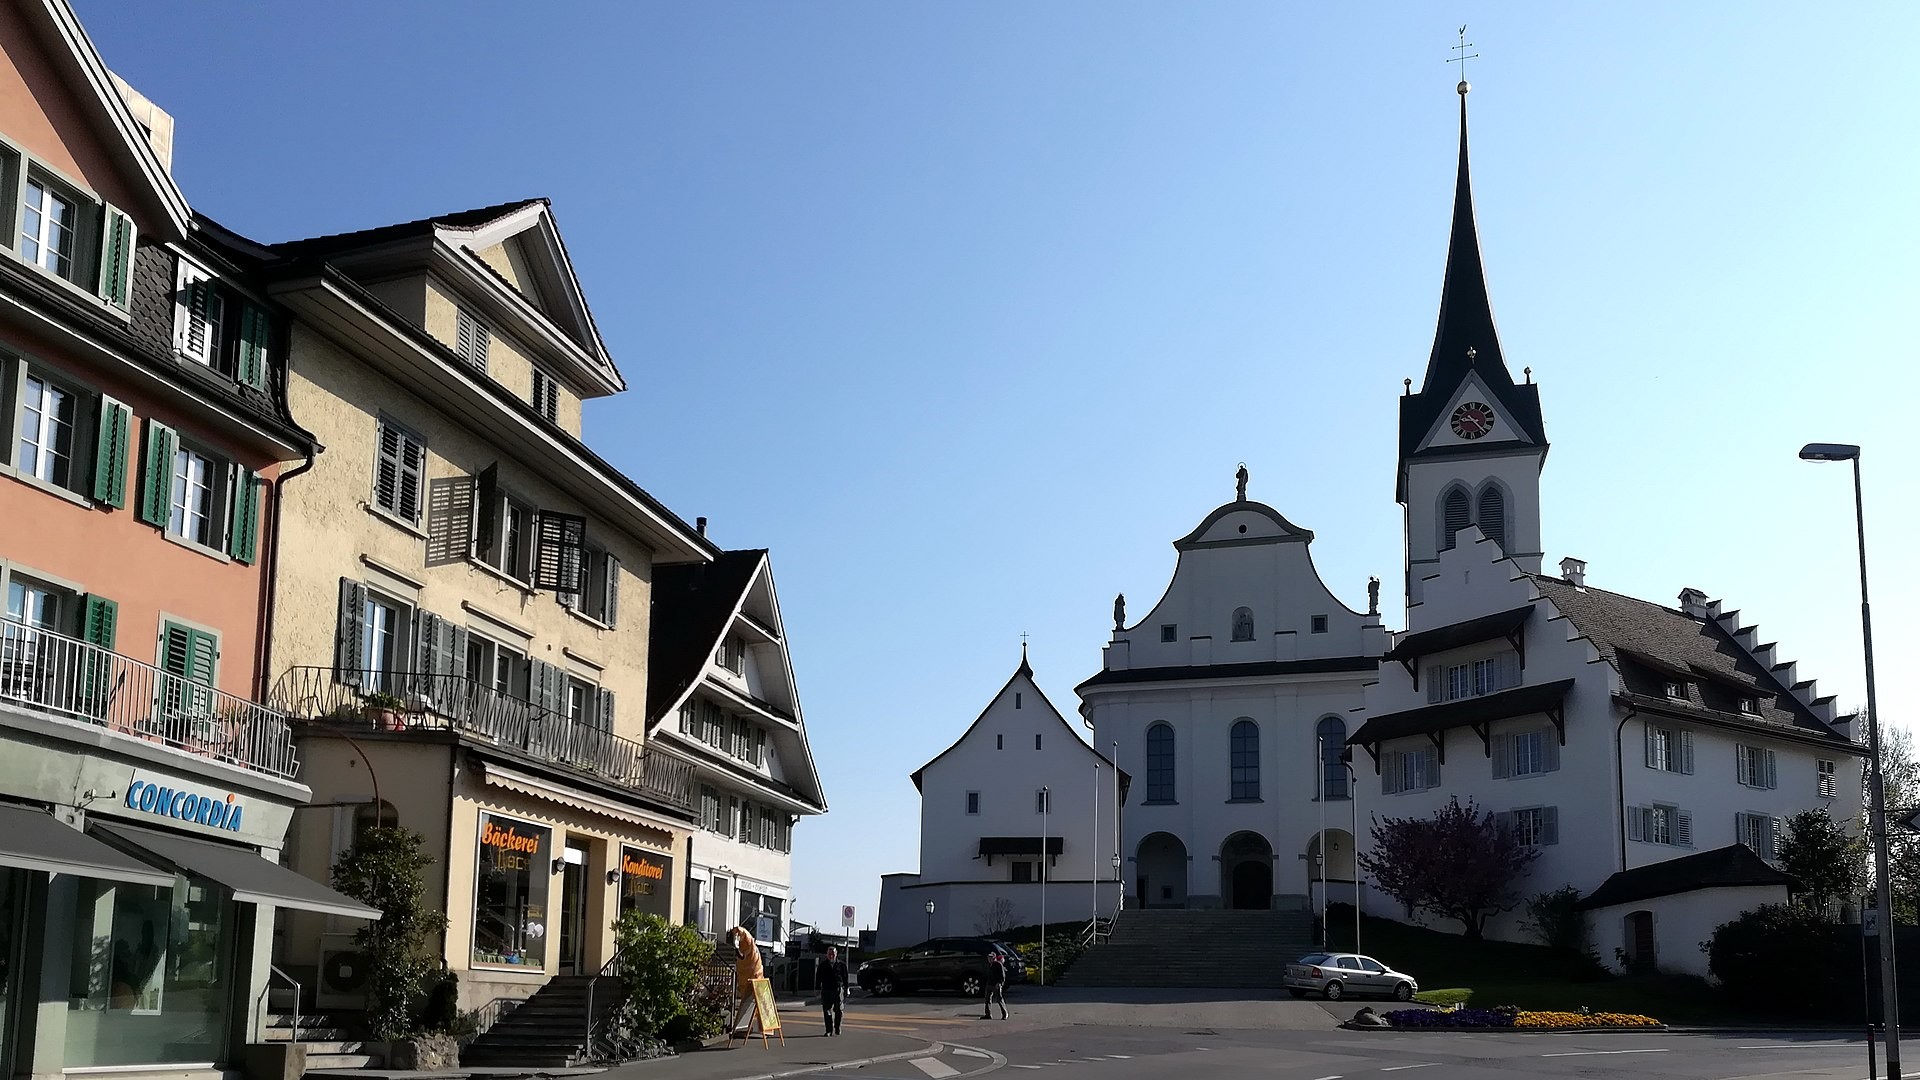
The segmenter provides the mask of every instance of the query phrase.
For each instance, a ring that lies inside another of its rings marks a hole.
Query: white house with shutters
[[[1536,385],[1511,379],[1495,332],[1473,220],[1462,85],[1461,140],[1453,229],[1439,323],[1422,388],[1402,397],[1398,497],[1405,508],[1407,621],[1365,693],[1365,721],[1351,737],[1362,813],[1379,818],[1425,817],[1455,798],[1497,815],[1539,853],[1520,889],[1527,894],[1576,885],[1601,959],[1626,967],[1705,971],[1697,945],[1717,924],[1758,903],[1787,898],[1787,878],[1772,864],[1784,820],[1802,809],[1825,808],[1837,819],[1859,824],[1861,751],[1847,718],[1733,610],[1689,587],[1671,605],[1648,602],[1589,585],[1585,562],[1568,557],[1554,576],[1541,571],[1540,475],[1548,449]],[[1489,936],[1525,939],[1519,914],[1494,918]],[[1400,903],[1367,887],[1365,909],[1401,918]]]

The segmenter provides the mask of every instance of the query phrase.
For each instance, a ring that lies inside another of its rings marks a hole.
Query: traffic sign
[[[855,918],[855,907],[851,905],[843,905],[841,908],[841,920],[843,928],[851,930],[855,927],[856,923]]]

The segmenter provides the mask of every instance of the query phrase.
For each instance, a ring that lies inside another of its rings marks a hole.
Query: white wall
[[[915,945],[930,936],[972,936],[989,934],[997,901],[1006,900],[1007,926],[1038,925],[1043,919],[1040,883],[964,882],[919,885],[912,875],[888,875],[882,878],[881,914],[876,927],[877,949]],[[1097,912],[1103,916],[1111,915],[1119,899],[1118,884],[1110,881],[1095,882],[1055,880],[1046,885],[1044,903],[1044,921],[1049,924],[1086,922]],[[924,908],[930,900],[936,906],[930,918]]]
[[[1785,887],[1743,887],[1700,890],[1588,911],[1588,928],[1596,952],[1611,969],[1624,970],[1618,959],[1618,951],[1628,950],[1627,919],[1631,913],[1644,910],[1652,913],[1655,937],[1655,963],[1660,972],[1708,976],[1708,956],[1699,946],[1710,939],[1716,927],[1764,904],[1785,904],[1789,898]]]

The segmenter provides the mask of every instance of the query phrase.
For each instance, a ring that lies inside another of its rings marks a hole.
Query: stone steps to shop
[[[557,976],[461,1051],[461,1065],[477,1067],[562,1068],[580,1064],[587,1056],[587,1015],[590,1006],[597,1022],[606,1018],[618,1006],[621,990],[618,978],[589,976]]]

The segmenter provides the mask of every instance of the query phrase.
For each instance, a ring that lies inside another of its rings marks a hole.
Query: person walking
[[[992,1019],[992,1005],[997,999],[1001,1012],[1001,1019],[1008,1017],[1005,994],[1008,977],[1003,956],[996,948],[991,954],[983,985],[983,1019]]]
[[[829,946],[823,958],[817,962],[816,981],[819,990],[826,1036],[840,1035],[843,1017],[843,1002],[849,978],[847,964],[839,958],[837,948]]]

